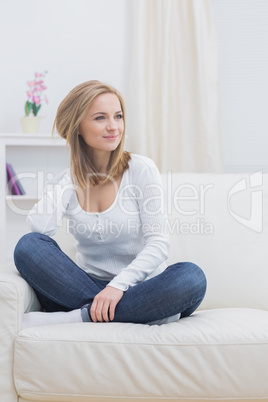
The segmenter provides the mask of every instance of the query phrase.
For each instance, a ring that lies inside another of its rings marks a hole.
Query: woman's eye
[[[120,114],[116,115],[116,118],[121,119],[123,118],[123,114]]]
[[[105,117],[103,116],[98,116],[98,118],[97,116],[95,120],[101,120]]]

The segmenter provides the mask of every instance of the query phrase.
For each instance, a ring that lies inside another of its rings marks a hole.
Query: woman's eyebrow
[[[91,115],[93,116],[98,114],[102,114],[103,115],[107,113],[104,112],[97,112]]]
[[[105,115],[107,113],[103,112],[97,112],[91,115],[93,116],[98,114],[102,115]],[[122,113],[122,110],[115,112],[115,114]]]

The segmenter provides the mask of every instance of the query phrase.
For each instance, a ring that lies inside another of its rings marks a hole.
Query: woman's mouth
[[[114,140],[119,136],[117,135],[110,135],[108,136],[104,136],[105,139],[110,140]]]

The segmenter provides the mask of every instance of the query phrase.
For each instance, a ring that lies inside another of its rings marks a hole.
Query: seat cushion
[[[16,339],[14,368],[15,384],[18,394],[25,399],[43,401],[89,401],[95,397],[125,399],[135,398],[170,399],[177,400],[186,398],[193,399],[209,398],[214,399],[252,399],[268,398],[267,364],[268,360],[268,311],[235,308],[200,311],[187,318],[182,319],[177,322],[159,326],[121,323],[91,323],[69,324],[31,328],[20,331]]]

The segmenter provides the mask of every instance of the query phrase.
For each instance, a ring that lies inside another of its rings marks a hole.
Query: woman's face
[[[121,107],[120,101],[116,95],[112,93],[105,93],[96,97],[92,104],[88,110],[80,125],[80,133],[86,143],[95,151],[103,151],[110,152],[116,149],[122,138],[124,127],[123,113]]]

